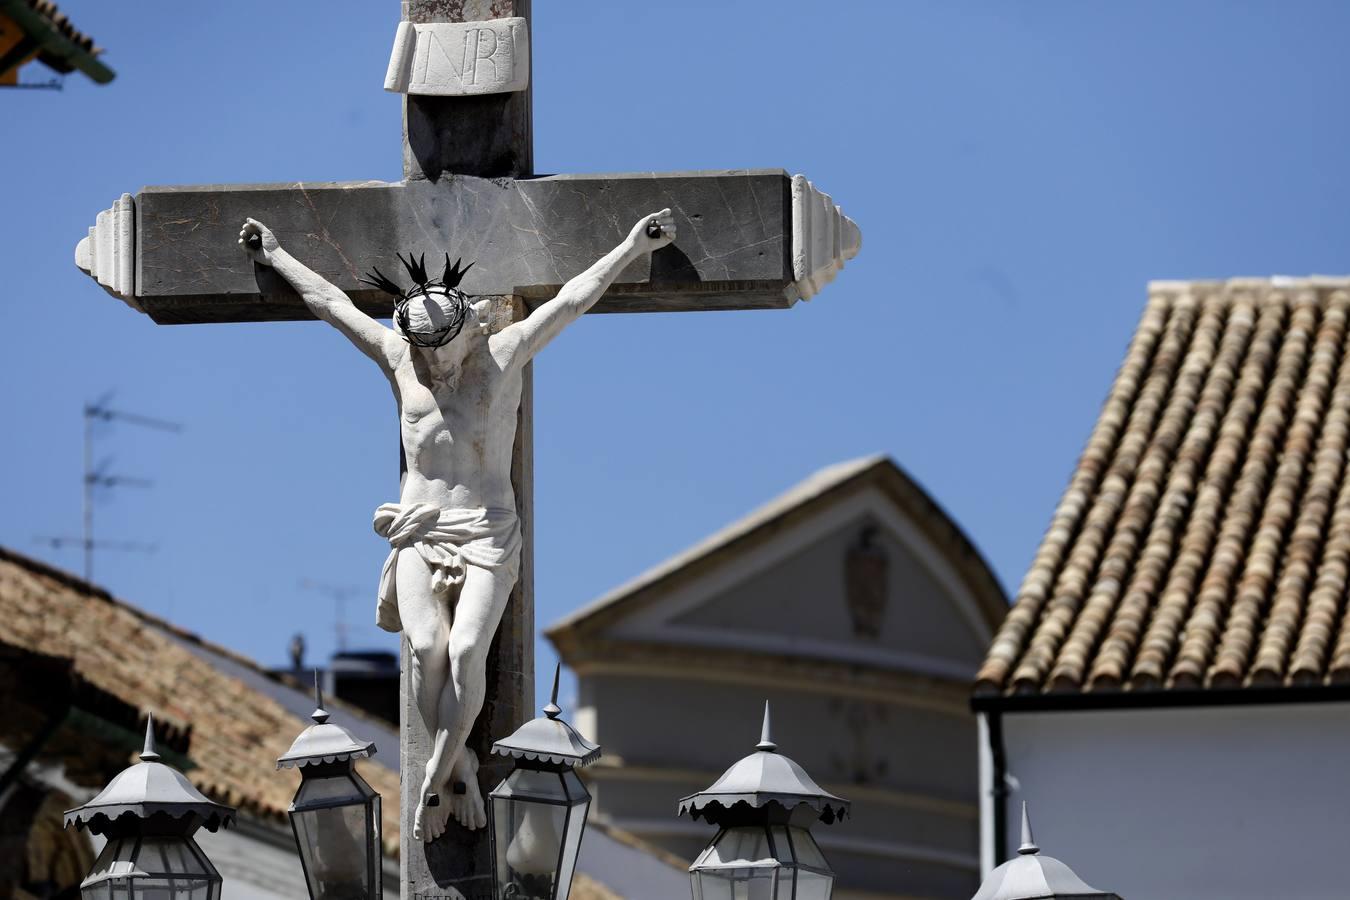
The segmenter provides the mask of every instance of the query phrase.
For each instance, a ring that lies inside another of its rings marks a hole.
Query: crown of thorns
[[[442,276],[433,279],[428,275],[425,263],[425,253],[415,259],[410,252],[406,259],[400,254],[396,254],[413,283],[413,287],[405,289],[374,267],[360,280],[396,298],[394,315],[406,340],[415,345],[426,347],[440,347],[456,337],[462,328],[471,304],[468,297],[457,288],[464,276],[474,263],[461,267],[462,257],[452,265],[447,252]],[[443,327],[428,331],[414,331],[410,325],[409,304],[414,297],[435,295],[448,301],[449,320]]]

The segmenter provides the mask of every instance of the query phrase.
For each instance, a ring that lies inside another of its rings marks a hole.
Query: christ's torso
[[[456,377],[435,370],[417,350],[410,350],[393,372],[393,382],[399,409],[401,436],[407,467],[400,498],[403,503],[430,502],[444,509],[493,508],[516,509],[510,474],[522,384],[519,368],[501,368],[492,357],[485,340],[473,347]]]

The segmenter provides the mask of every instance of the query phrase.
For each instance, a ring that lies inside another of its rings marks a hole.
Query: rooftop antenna
[[[291,663],[291,669],[296,672],[301,671],[304,667],[304,659],[306,647],[306,641],[303,633],[297,632],[292,638],[288,646],[288,653]]]
[[[114,391],[108,391],[97,400],[83,406],[84,467],[82,485],[83,489],[82,534],[79,538],[67,536],[39,536],[34,540],[58,548],[75,545],[83,549],[83,577],[86,582],[92,583],[94,571],[94,549],[153,553],[157,548],[156,544],[132,540],[99,540],[94,535],[94,491],[99,488],[109,489],[126,486],[150,487],[153,483],[150,479],[110,473],[111,457],[95,462],[94,445],[94,426],[99,422],[118,422],[170,433],[179,433],[184,429],[181,424],[112,408],[110,404]]]
[[[337,585],[310,578],[302,578],[299,585],[302,590],[312,590],[329,596],[335,602],[335,621],[334,626],[337,650],[342,652],[347,650],[348,627],[346,616],[347,600],[361,593],[361,589],[350,585]]]

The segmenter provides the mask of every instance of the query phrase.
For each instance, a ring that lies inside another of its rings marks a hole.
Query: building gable
[[[734,647],[771,653],[825,658],[912,671],[941,677],[968,678],[979,664],[981,651],[991,632],[970,597],[920,532],[874,487],[830,505],[744,556],[723,563],[605,632],[612,638]]]
[[[950,519],[887,458],[871,458],[826,469],[726,530],[550,629],[549,634],[574,663],[583,644],[639,644],[711,649],[732,648],[765,655],[816,659],[963,681],[971,677],[1007,603],[992,575]]]

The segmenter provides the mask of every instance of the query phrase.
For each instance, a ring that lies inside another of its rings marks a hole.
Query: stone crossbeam
[[[473,295],[517,295],[531,306],[544,301],[621,238],[635,210],[673,207],[681,240],[624,272],[594,311],[633,312],[787,307],[810,295],[859,249],[859,229],[807,181],[774,169],[742,171],[491,179],[457,176],[432,181],[152,187],[119,200],[80,243],[75,261],[108,289],[162,324],[310,319],[303,302],[271,271],[253,266],[236,246],[239,223],[249,216],[268,222],[291,250],[373,315],[389,316],[390,298],[357,280],[374,265],[387,269],[398,253],[426,254],[429,262],[449,254],[476,263],[461,287]]]

